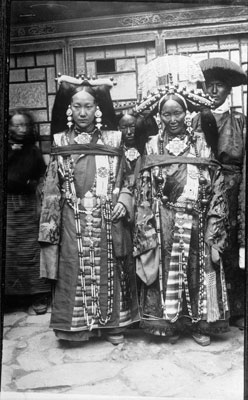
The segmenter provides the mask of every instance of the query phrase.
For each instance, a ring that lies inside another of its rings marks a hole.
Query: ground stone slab
[[[13,375],[13,368],[11,367],[7,367],[9,368],[4,368],[2,369],[1,380],[1,390],[8,390],[8,385],[11,384]]]
[[[6,334],[6,338],[8,339],[17,340],[15,339],[21,340],[22,337],[25,337],[25,339],[29,338],[34,335],[41,332],[41,331],[45,329],[38,326],[24,326],[20,327],[20,326],[12,329],[7,333]]]
[[[17,357],[17,361],[19,364],[21,369],[28,372],[29,371],[45,370],[46,368],[50,369],[51,365],[47,359],[41,352],[37,351],[30,352],[26,351]]]
[[[52,367],[47,370],[28,374],[16,380],[16,384],[17,390],[30,390],[42,388],[49,390],[49,388],[58,387],[70,387],[74,385],[82,385],[95,383],[105,379],[114,378],[124,366],[121,364],[106,362],[100,363],[86,363],[66,364]]]
[[[94,395],[98,395],[105,396],[105,395],[112,396],[118,396],[118,399],[122,399],[122,396],[137,396],[137,392],[128,387],[128,386],[119,379],[110,379],[97,384],[95,384],[82,386],[70,389],[65,392],[71,395],[79,394],[90,395],[96,394]]]
[[[26,323],[29,324],[33,324],[46,326],[48,327],[50,322],[51,316],[49,313],[45,313],[47,314],[39,315],[29,315],[26,320]]]
[[[64,353],[61,349],[57,348],[52,348],[46,351],[48,361],[52,364],[63,364],[64,362]]]
[[[191,353],[182,354],[184,355],[177,353],[175,356],[175,362],[177,366],[182,368],[186,368],[194,373],[197,373],[199,376],[204,375],[213,376],[213,377],[222,375],[228,372],[232,368],[233,364],[230,358],[228,353],[216,354],[212,353],[211,358],[206,358],[205,352],[194,352],[194,358]]]
[[[19,322],[27,317],[27,313],[26,313],[22,311],[19,311],[11,313],[6,313],[4,316],[4,326],[6,327],[11,326],[11,327],[18,322]]]
[[[132,390],[136,391],[144,396],[156,396],[161,397],[165,396],[172,397],[176,395],[182,389],[186,389],[189,383],[194,379],[194,374],[186,369],[182,369],[178,367],[173,363],[173,359],[158,360],[151,360],[134,362],[125,369],[122,373],[122,377],[127,385],[132,388]],[[178,380],[174,377],[181,377]]]
[[[9,340],[3,340],[2,345],[2,364],[8,364],[12,359],[14,354],[15,348],[15,341]]]
[[[101,339],[97,340],[84,342],[79,343],[78,346],[64,348],[64,362],[89,362],[102,361],[110,359],[111,353],[115,350],[115,346],[108,342]]]
[[[28,342],[29,346],[29,351],[34,351],[39,348],[39,351],[48,351],[49,349],[53,349],[60,348],[61,346],[59,341],[52,330],[48,330],[48,331],[37,334],[36,335],[31,337]]]
[[[206,378],[202,379],[200,378],[198,382],[196,381],[190,382],[187,388],[187,391],[183,390],[179,391],[178,394],[179,397],[187,396],[194,399],[201,400],[244,400],[243,387],[244,387],[243,380],[243,373],[242,369],[234,371],[230,371],[230,372],[220,376],[212,377],[208,380]]]

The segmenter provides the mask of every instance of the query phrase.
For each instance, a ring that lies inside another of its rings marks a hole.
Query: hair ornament
[[[71,107],[69,104],[66,112],[67,120],[67,125],[69,128],[70,129],[73,124],[72,119],[72,112]]]
[[[99,131],[102,125],[102,113],[98,105],[96,108],[95,115],[96,121],[95,126],[96,126]]]
[[[133,110],[137,103],[137,101],[113,101],[113,103],[115,111],[120,111],[129,113],[129,112],[133,111]]]
[[[55,78],[59,85],[63,82],[66,82],[70,84],[79,85],[86,83],[90,84],[92,86],[96,86],[105,85],[111,88],[112,87],[118,83],[111,77],[112,78],[98,78],[95,76],[89,77],[91,76],[87,76],[87,78],[83,75],[76,75],[76,77],[74,77],[66,75],[62,75],[59,73],[57,78]]]
[[[195,106],[206,106],[210,108],[214,108],[214,102],[208,94],[205,94],[201,91],[193,91],[195,90],[187,91],[185,87],[180,88],[177,84],[172,86],[167,85],[163,88],[161,88],[156,91],[149,94],[148,97],[144,97],[141,102],[137,104],[133,111],[136,114],[141,114],[148,110],[152,110],[158,105],[162,98],[170,94],[175,94],[179,96],[184,102],[189,103]]]

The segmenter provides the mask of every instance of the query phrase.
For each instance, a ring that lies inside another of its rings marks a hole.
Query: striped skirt
[[[9,194],[7,200],[7,215],[6,238],[6,252],[5,275],[5,295],[33,295],[33,294],[50,292],[50,284],[43,279],[40,279],[40,250],[38,242],[38,234],[39,218],[37,210],[37,200],[35,194],[23,194],[19,195],[13,194]]]

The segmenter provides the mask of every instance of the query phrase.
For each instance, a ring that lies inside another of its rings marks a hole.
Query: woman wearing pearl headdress
[[[204,97],[173,86],[169,86],[157,93],[153,93],[135,110],[139,113],[150,107],[153,114],[158,113],[159,134],[150,139],[146,145],[146,153],[142,159],[140,171],[135,187],[136,213],[134,240],[134,252],[136,259],[136,272],[143,282],[141,293],[141,327],[148,333],[167,337],[174,343],[182,333],[190,333],[198,344],[205,346],[210,344],[210,336],[215,333],[225,332],[229,330],[228,322],[229,312],[224,273],[222,263],[222,253],[226,243],[227,218],[228,214],[223,177],[220,166],[214,159],[215,143],[206,143],[210,132],[194,132],[189,109],[198,111],[202,108],[203,126],[213,129],[216,127],[205,106],[210,107],[212,102]]]
[[[131,254],[131,242],[122,225],[128,222],[130,214],[130,193],[121,190],[124,170],[121,143],[121,132],[117,131],[115,125],[115,115],[109,91],[112,83],[107,80],[84,80],[63,76],[59,79],[60,87],[54,103],[52,131],[54,143],[45,183],[40,226],[41,261],[42,275],[55,281],[55,289],[51,319],[51,326],[59,339],[78,341],[88,340],[91,336],[99,336],[105,332],[108,340],[115,344],[123,342],[122,329],[139,319],[136,297],[135,276]],[[64,125],[60,122],[65,120],[66,115],[68,128],[56,133]]]

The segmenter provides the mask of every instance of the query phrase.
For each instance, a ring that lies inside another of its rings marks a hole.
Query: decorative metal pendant
[[[93,137],[89,134],[85,132],[81,132],[83,133],[78,134],[74,139],[75,142],[79,144],[83,144],[90,143],[92,138]]]
[[[96,200],[93,195],[89,190],[85,195],[83,199],[81,199],[81,203],[83,207],[87,210],[92,210],[96,204]]]
[[[173,139],[166,145],[166,148],[169,152],[170,153],[176,156],[183,153],[186,150],[187,146],[185,142],[185,140],[181,140],[177,137]]]
[[[140,154],[136,148],[129,148],[129,149],[125,151],[125,156],[127,160],[132,161],[136,160],[139,156]]]

